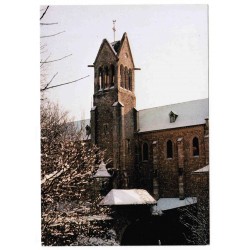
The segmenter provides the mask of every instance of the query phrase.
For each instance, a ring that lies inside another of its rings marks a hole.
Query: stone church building
[[[88,66],[94,68],[94,87],[93,104],[90,121],[86,121],[85,140],[97,145],[106,152],[105,159],[111,161],[107,167],[114,170],[113,188],[122,189],[131,189],[135,188],[147,190],[156,200],[160,198],[177,198],[181,200],[193,195],[192,186],[192,173],[209,165],[208,98],[141,110],[136,109],[135,82],[135,71],[139,70],[134,64],[127,34],[124,33],[121,40],[110,43],[107,39],[103,40],[93,65]]]

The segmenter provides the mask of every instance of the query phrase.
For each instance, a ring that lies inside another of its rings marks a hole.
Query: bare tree
[[[189,234],[185,236],[187,240],[190,244],[199,245],[206,245],[210,243],[209,234],[209,193],[208,172],[204,175],[199,175],[193,176],[194,178],[193,182],[193,187],[192,187],[197,199],[197,205],[190,205],[185,207],[179,208],[180,214],[180,220],[182,224],[186,226],[189,230]]]
[[[101,195],[95,192],[95,181],[92,175],[97,171],[98,165],[103,159],[104,153],[96,147],[81,141],[80,133],[73,123],[68,118],[67,113],[60,110],[57,105],[46,102],[41,106],[41,188],[42,222],[42,244],[47,245],[69,245],[76,241],[77,237],[94,237],[105,238],[109,228],[111,218],[109,217],[110,209],[98,206]]]
[[[45,99],[44,98],[44,92],[49,89],[52,88],[59,87],[65,85],[74,83],[86,78],[90,76],[89,75],[81,77],[77,79],[63,83],[51,86],[51,84],[54,80],[58,74],[58,72],[54,73],[48,80],[49,77],[47,73],[48,69],[48,64],[50,64],[56,62],[61,61],[73,55],[71,54],[65,55],[59,58],[52,58],[51,60],[51,54],[47,56],[44,58],[43,54],[48,54],[44,52],[46,52],[47,44],[42,41],[44,38],[48,38],[56,36],[61,34],[65,32],[65,30],[54,33],[40,36],[41,41],[40,50],[41,57],[40,64],[40,74],[41,84],[40,88],[41,96],[41,100]],[[41,20],[45,18],[46,14],[49,9],[50,6],[47,6],[41,10],[42,13],[40,19],[40,23],[41,27],[47,27],[49,26],[59,24],[56,22],[49,23],[43,22],[41,22]]]
[[[69,117],[68,113],[62,110],[58,105],[51,102],[44,97],[47,89],[73,83],[85,78],[85,77],[64,83],[51,86],[58,73],[57,72],[51,76],[48,75],[49,66],[53,63],[61,61],[70,56],[72,54],[53,59],[50,55],[45,56],[47,53],[47,47],[46,43],[42,42],[40,47],[41,51],[40,70],[40,81],[41,105],[40,111],[41,133],[41,219],[42,245],[76,245],[93,244],[85,240],[94,237],[101,239],[107,239],[107,237],[114,237],[114,234],[108,234],[111,218],[108,216],[110,212],[108,208],[99,207],[99,202],[102,196],[94,191],[95,183],[93,176],[97,169],[99,163],[103,160],[104,152],[100,151],[96,146],[83,142],[81,135],[82,131],[76,125]],[[50,8],[47,5],[41,12],[40,22],[42,27],[46,27],[57,24],[56,22],[52,23],[47,23],[43,21]],[[49,34],[46,38],[53,36],[59,35],[64,32],[60,32],[53,34]],[[112,239],[110,244],[115,244]],[[81,241],[77,239],[85,239]],[[45,38],[44,35],[41,39]]]

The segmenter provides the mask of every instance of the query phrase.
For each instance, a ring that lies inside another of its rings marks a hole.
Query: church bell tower
[[[136,105],[134,73],[135,67],[127,35],[128,34],[124,33],[122,39],[111,43],[106,39],[103,40],[93,65],[94,69],[94,85],[93,106],[91,109],[91,139],[92,143],[97,145],[101,150],[105,150],[105,160],[111,160],[111,164],[118,174],[119,178],[117,188],[127,188],[132,185],[134,173],[135,147],[134,134],[137,130],[136,123]]]

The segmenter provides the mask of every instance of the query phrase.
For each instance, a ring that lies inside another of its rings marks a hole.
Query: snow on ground
[[[111,229],[111,230],[108,231],[106,237],[107,237],[106,239],[95,237],[88,237],[81,235],[80,234],[77,238],[77,241],[71,245],[86,246],[116,246],[120,245],[116,240],[115,242],[116,235],[115,231]]]

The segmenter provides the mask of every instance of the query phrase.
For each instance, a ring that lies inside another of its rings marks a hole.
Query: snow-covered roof
[[[168,105],[141,110],[139,112],[139,132],[144,132],[158,130],[169,129],[181,127],[197,125],[201,124],[205,124],[205,120],[208,116],[208,99],[202,99],[198,100]],[[179,115],[174,122],[170,123],[170,119],[169,115],[171,111]]]
[[[163,212],[161,211],[164,211],[181,207],[191,205],[197,203],[197,198],[195,197],[188,197],[182,200],[181,200],[178,198],[160,198],[157,202],[157,203],[152,209],[152,214],[159,214]]]
[[[209,172],[209,165],[206,166],[195,171],[192,173],[204,173]]]
[[[98,169],[96,173],[93,177],[96,178],[108,178],[112,176],[108,173],[108,172],[106,168],[106,165],[102,160],[101,164],[100,164]]]
[[[112,189],[100,203],[100,205],[141,205],[152,204],[156,204],[156,200],[145,190],[141,189]]]

